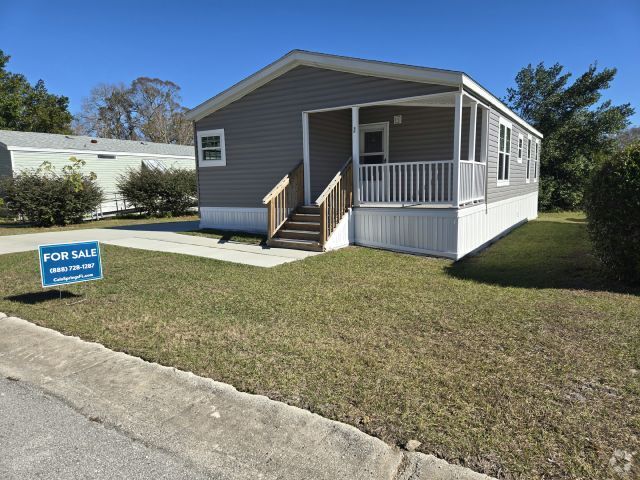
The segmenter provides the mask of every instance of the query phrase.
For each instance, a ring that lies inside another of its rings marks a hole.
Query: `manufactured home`
[[[537,216],[539,165],[542,135],[464,72],[420,67],[295,50],[188,112],[188,118],[194,120],[201,227],[266,232],[270,246],[321,250],[329,250],[354,244],[458,259],[486,245],[514,227]]]
[[[139,168],[144,165],[150,168],[172,168],[195,169],[195,160],[193,146],[100,138],[84,136],[26,132],[0,130],[0,176],[10,176],[24,169],[36,169],[46,162],[50,162],[55,171],[60,172],[64,166],[70,165],[69,158],[74,157],[85,161],[84,172],[95,172],[96,181],[103,190],[105,198],[97,214],[106,214],[128,209],[127,205],[117,192],[117,178],[128,170]]]

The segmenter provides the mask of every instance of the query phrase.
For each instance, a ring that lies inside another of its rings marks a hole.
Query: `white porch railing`
[[[428,162],[410,162],[361,165],[359,169],[360,195],[360,203],[413,204],[440,204],[448,206],[455,205],[454,194],[454,161],[430,161]],[[460,205],[484,200],[485,190],[485,174],[486,164],[478,162],[460,161],[459,200]]]
[[[453,200],[453,161],[432,161],[430,162],[410,162],[361,165],[359,169],[360,191],[360,203],[441,204],[451,204]]]
[[[459,186],[460,190],[459,194],[460,204],[472,203],[484,200],[485,195],[486,177],[486,164],[480,162],[460,160],[460,174]]]

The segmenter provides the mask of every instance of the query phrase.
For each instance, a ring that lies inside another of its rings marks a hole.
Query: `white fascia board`
[[[175,155],[151,153],[126,152],[110,151],[86,150],[62,149],[15,146],[7,146],[6,148],[10,151],[40,152],[49,153],[83,154],[109,155],[118,156],[151,157],[157,157],[179,159],[188,159],[190,160],[195,159],[195,147],[193,156],[185,155]]]
[[[461,85],[463,73],[459,72],[438,70],[420,67],[344,57],[301,51],[293,51],[280,59],[241,81],[186,113],[186,119],[193,121],[197,121],[240,98],[281,75],[300,65],[315,67],[349,73],[423,83],[430,83],[442,85],[457,86]]]
[[[531,132],[543,139],[543,134],[532,126],[509,108],[496,97],[464,73],[462,78],[463,86],[465,87],[470,91],[476,94],[488,102],[493,107],[503,114],[509,117]]]

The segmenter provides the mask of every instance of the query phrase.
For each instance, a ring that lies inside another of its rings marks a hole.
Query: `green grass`
[[[231,231],[212,229],[200,229],[198,230],[179,232],[179,233],[187,235],[198,236],[215,239],[218,239],[224,242],[232,242],[249,244],[254,245],[261,245],[266,244],[266,236],[262,235],[254,234],[243,232]]]
[[[68,287],[62,301],[56,291],[41,291],[36,252],[0,256],[0,310],[137,356],[230,383],[241,390],[263,394],[350,424],[392,443],[403,444],[410,438],[423,442],[420,450],[501,478],[618,478],[609,463],[615,449],[636,453],[631,477],[637,476],[640,447],[640,292],[604,280],[589,250],[583,216],[575,214],[546,215],[518,229],[480,255],[459,262],[353,247],[269,269],[263,269],[193,257],[104,246],[105,280]],[[86,301],[73,304],[73,295],[82,295]]]
[[[64,226],[42,227],[35,227],[0,218],[0,236],[25,234],[30,233],[44,233],[49,232],[93,228],[108,228],[144,224],[186,221],[198,221],[197,215],[189,215],[177,217],[165,217],[161,218],[153,217],[146,217],[135,215],[129,215],[124,217],[116,217],[84,222],[79,224],[75,224]]]

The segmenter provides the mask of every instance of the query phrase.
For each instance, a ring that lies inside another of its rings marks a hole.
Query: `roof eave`
[[[533,133],[541,138],[545,137],[542,133],[532,126],[509,108],[500,100],[466,74],[463,74],[463,87],[465,87],[485,100],[498,111],[509,117],[524,126]]]
[[[244,96],[254,90],[292,69],[298,66],[303,65],[363,75],[390,78],[399,80],[455,86],[461,86],[463,76],[462,72],[433,70],[422,67],[415,67],[368,60],[356,59],[294,50],[276,61],[187,112],[186,119],[193,121],[197,121]]]

